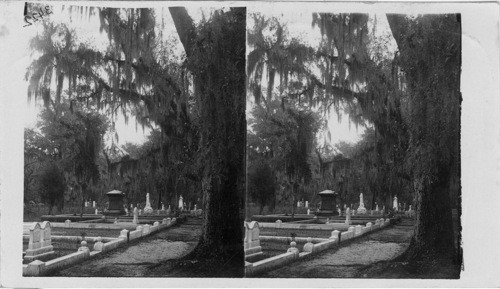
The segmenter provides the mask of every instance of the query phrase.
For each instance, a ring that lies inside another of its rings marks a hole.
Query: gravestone
[[[124,229],[120,231],[120,235],[119,238],[122,238],[127,239],[128,237],[128,233],[129,231],[125,229]]]
[[[28,248],[24,257],[24,260],[30,261],[54,254],[53,247],[51,244],[51,227],[50,222],[45,221],[41,224],[35,221],[30,227],[30,232],[29,239]]]
[[[275,223],[275,228],[279,228],[277,229],[281,228],[282,221],[281,220],[277,220]]]
[[[150,227],[152,227],[148,224],[147,224],[143,226],[143,235],[146,235],[150,233]]]
[[[95,209],[95,215],[98,215],[98,209]]]
[[[153,210],[150,203],[150,197],[148,192],[146,195],[146,204],[144,210],[144,214],[152,214],[153,212]]]
[[[135,207],[133,213],[134,214],[133,217],[133,224],[137,224],[138,222],[138,211],[137,207]]]
[[[178,208],[182,211],[184,209],[184,205],[183,198],[182,196],[179,197]]]
[[[396,195],[393,200],[393,209],[396,211],[398,211],[398,200]]]
[[[169,205],[167,210],[166,213],[168,215],[172,214],[171,213],[171,206]]]
[[[310,215],[310,209],[307,209],[307,215]]]
[[[357,213],[360,214],[366,214],[366,209],[364,205],[363,194],[364,193],[360,193],[360,204],[357,210]]]
[[[346,218],[345,223],[346,225],[350,225],[351,223],[351,217],[350,208],[347,208],[346,211]]]
[[[244,246],[245,258],[250,257],[252,258],[263,254],[262,249],[259,238],[260,231],[258,223],[259,222],[253,221],[251,222],[244,222],[245,231]]]
[[[305,207],[308,208],[309,206],[309,202],[307,201],[305,201]]]
[[[163,203],[162,204],[161,210],[164,211],[165,211],[165,207]]]
[[[337,211],[339,216],[343,215],[341,214],[341,210],[339,207]]]
[[[93,208],[97,207],[96,206],[96,202],[94,200],[93,202]]]
[[[338,214],[338,211],[335,210],[336,206],[336,201],[337,193],[331,190],[325,190],[317,194],[319,195],[321,199],[321,206],[318,213],[316,214],[319,216],[334,216]]]
[[[67,219],[65,222],[65,227],[69,228],[71,224],[71,220]]]
[[[356,236],[361,235],[361,225],[357,225],[356,227],[355,225],[355,234]]]
[[[116,190],[114,190],[107,193],[105,194],[108,198],[109,203],[108,207],[104,210],[103,214],[106,215],[113,215],[115,216],[120,215],[124,215],[125,213],[123,199],[125,195],[125,194],[120,191]]]
[[[338,240],[340,233],[341,232],[337,230],[333,230],[335,231],[332,231],[330,238],[330,239],[334,239],[337,238]]]
[[[376,210],[375,208],[376,212],[379,212],[379,207],[377,203],[376,205]]]

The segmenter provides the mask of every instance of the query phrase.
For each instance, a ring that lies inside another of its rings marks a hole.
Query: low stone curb
[[[295,248],[295,252],[290,252],[291,247],[288,252],[266,259],[253,263],[245,261],[245,276],[248,277],[254,276],[267,271],[273,270],[310,255],[315,254],[333,247],[338,246],[343,242],[361,237],[365,234],[376,231],[386,227],[391,223],[390,219],[380,219],[375,221],[375,225],[370,222],[365,225],[367,226],[350,226],[346,232],[332,232],[332,236],[331,238],[319,243],[313,244],[313,239],[309,238],[308,243],[305,244],[303,252],[299,252],[299,250]],[[289,238],[287,237],[280,237],[279,242],[283,238]],[[266,239],[269,236],[261,236]],[[338,234],[336,237],[334,233]]]
[[[94,239],[95,244],[92,250],[85,246],[80,247],[77,252],[67,255],[45,262],[38,260],[36,260],[26,265],[23,265],[23,276],[29,277],[34,276],[43,276],[49,274],[49,273],[81,262],[95,256],[115,249],[135,239],[143,238],[155,232],[169,228],[177,224],[178,222],[176,218],[171,219],[167,218],[162,221],[162,223],[156,221],[153,226],[147,225],[141,225],[137,226],[136,230],[130,232],[125,229],[121,230],[119,238],[114,238],[106,243],[99,242],[98,237],[86,237],[87,240]],[[144,226],[148,226],[145,232]],[[60,237],[69,237],[67,236],[57,236]],[[184,220],[185,216],[181,219]],[[103,237],[101,240],[105,240]]]

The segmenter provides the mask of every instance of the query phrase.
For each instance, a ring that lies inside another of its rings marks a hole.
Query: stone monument
[[[178,208],[182,211],[184,209],[184,205],[183,198],[182,196],[179,197]]]
[[[106,194],[108,198],[109,202],[108,208],[104,210],[103,214],[106,215],[123,215],[126,213],[124,209],[123,201],[124,195],[125,194],[120,191],[116,190],[114,190],[107,193]]]
[[[393,209],[396,211],[398,211],[398,200],[396,195],[393,200]]]
[[[31,261],[38,259],[42,257],[51,255],[55,253],[51,244],[51,227],[50,222],[46,221],[42,223],[34,222],[30,227],[30,234],[28,246],[24,260]]]
[[[360,204],[357,210],[357,213],[360,214],[366,214],[366,209],[364,205],[363,195],[361,192],[360,197]]]
[[[338,214],[338,211],[335,210],[336,204],[336,199],[337,195],[334,191],[330,190],[325,190],[317,194],[320,196],[321,200],[321,207],[317,215],[320,216],[334,216]]]
[[[144,214],[152,214],[153,212],[153,210],[151,206],[150,201],[149,193],[147,193],[146,196],[146,204],[144,208]]]
[[[245,259],[250,259],[254,258],[263,254],[260,244],[259,236],[260,232],[258,222],[253,221],[251,222],[244,222],[245,229],[244,248],[245,255]]]

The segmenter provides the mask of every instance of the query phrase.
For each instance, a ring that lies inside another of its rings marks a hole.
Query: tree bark
[[[421,258],[435,254],[447,254],[453,251],[453,232],[450,193],[460,194],[460,188],[456,191],[451,191],[450,182],[460,171],[450,169],[460,163],[460,107],[461,103],[460,84],[461,56],[461,28],[459,15],[428,15],[419,17],[418,21],[409,19],[403,15],[388,14],[387,18],[400,53],[399,63],[405,74],[410,102],[409,122],[410,140],[410,157],[419,162],[411,168],[416,200],[416,223],[414,235],[406,256],[411,259]]]
[[[240,199],[244,192],[245,176],[245,153],[246,131],[245,100],[246,8],[233,8],[228,12],[215,12],[210,21],[197,30],[184,7],[174,7],[169,9],[188,58],[188,66],[194,76],[194,88],[201,119],[201,159],[203,163],[202,187],[203,195],[203,230],[198,245],[188,257],[215,259],[240,265],[242,275],[244,262],[242,224],[239,213]]]

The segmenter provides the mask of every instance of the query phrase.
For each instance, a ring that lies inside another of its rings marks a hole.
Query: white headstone
[[[244,222],[245,232],[244,242],[244,246],[245,254],[253,254],[258,253],[259,255],[262,251],[261,249],[259,237],[260,231],[258,222],[254,221],[250,222]],[[248,250],[251,249],[253,250]],[[249,252],[251,253],[246,253]]]
[[[121,238],[125,238],[125,240],[128,236],[128,230],[124,229],[120,231],[120,235],[119,237]]]
[[[398,209],[398,200],[396,195],[393,200],[393,208],[396,212]]]
[[[71,220],[67,219],[65,222],[65,227],[70,227],[71,223]]]
[[[281,220],[277,220],[275,223],[275,227],[279,229],[280,228],[281,228],[282,221]]]
[[[336,239],[338,239],[340,232],[341,231],[335,230],[333,231],[332,231],[330,239],[338,238]]]
[[[95,215],[98,215],[98,209],[95,209]]]
[[[93,206],[95,209],[96,205],[96,202],[94,200],[93,202]]]
[[[307,215],[310,215],[310,209],[307,209]]]
[[[182,211],[184,209],[184,205],[183,198],[181,195],[179,198],[178,208]]]
[[[308,208],[309,206],[309,202],[307,201],[305,201],[305,207]]]
[[[363,195],[364,194],[360,193],[360,204],[357,210],[357,213],[360,214],[366,214],[366,209],[364,205]]]
[[[133,224],[137,224],[138,222],[138,211],[137,207],[135,207],[133,213]]]
[[[351,217],[350,208],[347,208],[346,211],[346,218],[345,223],[346,225],[350,225],[351,223]]]
[[[164,211],[165,211],[165,207],[163,203],[162,206],[161,210]]]
[[[147,193],[146,196],[146,204],[144,208],[144,213],[147,214],[152,214],[153,212],[153,210],[151,206],[149,193]]]

